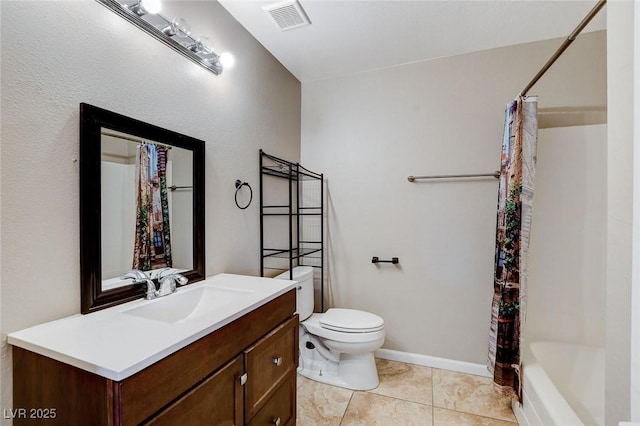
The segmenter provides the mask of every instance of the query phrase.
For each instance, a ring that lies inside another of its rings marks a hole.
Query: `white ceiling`
[[[261,8],[280,0],[218,0],[240,23],[293,74],[301,81],[312,81],[418,61],[558,37],[567,37],[594,6],[596,0],[545,1],[505,0],[500,1],[460,0],[437,1],[423,0],[299,0],[311,21],[311,25],[282,32]],[[606,7],[594,19],[584,31],[606,29]]]

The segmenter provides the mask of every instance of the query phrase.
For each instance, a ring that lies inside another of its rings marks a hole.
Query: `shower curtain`
[[[498,199],[494,275],[494,292],[490,332],[488,368],[493,375],[495,386],[503,393],[521,398],[520,363],[521,328],[524,324],[526,305],[527,258],[529,243],[535,172],[537,132],[537,97],[519,97],[507,105],[504,127]]]
[[[172,266],[167,184],[166,177],[167,155],[167,148],[153,144],[144,144],[137,147],[136,156],[136,192],[137,196],[136,215],[136,230],[133,261],[133,269],[146,270]]]

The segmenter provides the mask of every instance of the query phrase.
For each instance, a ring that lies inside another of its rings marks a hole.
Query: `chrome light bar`
[[[144,7],[144,0],[95,0],[150,35],[197,64],[217,75],[221,74],[223,70],[219,55],[214,52],[206,36],[198,39],[192,38],[189,34],[188,24],[181,18],[170,20],[159,14],[147,12]]]

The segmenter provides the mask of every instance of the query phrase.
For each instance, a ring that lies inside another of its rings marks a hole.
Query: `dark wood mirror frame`
[[[143,297],[145,293],[144,284],[132,284],[105,291],[102,290],[101,225],[101,129],[104,128],[192,151],[193,166],[193,270],[183,273],[191,283],[205,278],[204,209],[204,141],[200,140],[84,103],[80,103],[80,260],[81,282],[81,313],[85,314]]]

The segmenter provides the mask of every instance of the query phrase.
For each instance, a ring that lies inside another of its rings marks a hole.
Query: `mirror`
[[[193,282],[204,279],[204,142],[200,140],[127,117],[82,102],[80,106],[80,168],[81,310],[83,314],[142,297],[146,289],[145,285],[120,278],[132,269],[142,270],[156,282],[161,274],[179,272]]]

